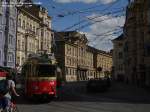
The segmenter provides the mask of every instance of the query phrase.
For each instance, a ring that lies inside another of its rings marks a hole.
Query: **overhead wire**
[[[107,10],[112,7],[116,4],[120,2],[118,1],[122,1],[120,0],[118,0],[114,2],[113,1],[110,5],[109,3],[109,6],[102,9],[96,10],[92,10],[91,9],[95,8],[99,6],[100,8],[100,6],[104,6],[104,4],[101,4],[93,6],[88,8],[82,9],[75,11],[71,11],[73,12],[69,11],[68,10],[67,14],[60,14],[56,15],[60,18],[58,19],[53,20],[53,22],[55,22],[59,20],[62,20],[60,19],[70,15],[81,14],[82,13],[83,14],[93,12],[105,12],[103,11]],[[90,9],[90,10],[89,10],[89,9]]]
[[[105,38],[107,36],[114,35],[120,32],[123,32],[119,30],[122,30],[120,26],[120,29],[116,29],[118,28],[111,30],[108,31],[97,35],[98,34],[94,35],[96,34],[92,34],[96,37],[88,42],[91,42],[96,41],[98,38],[103,37]],[[122,28],[123,28],[123,27],[122,26]]]
[[[90,18],[90,17],[88,17],[85,19],[90,20],[90,21],[107,15],[111,15],[116,13],[119,13],[124,11],[124,7],[120,8],[119,10],[116,11],[108,12],[102,15],[98,15],[98,16],[92,17]],[[86,20],[82,20],[66,28],[63,31],[69,30],[72,29],[74,27],[78,26],[79,24],[82,24],[86,22],[88,22]],[[88,21],[89,22],[89,21]],[[89,23],[88,24],[89,24]]]
[[[103,22],[107,20],[114,19],[114,17],[118,18],[116,17],[122,17],[122,14],[121,16],[115,15],[116,16],[111,16],[107,18],[101,20],[97,20],[93,22],[90,22],[84,25],[80,26],[80,27],[75,29],[75,31],[83,29],[89,26],[94,24]]]
[[[65,15],[65,14],[62,16],[67,16],[76,14],[81,13],[91,12],[90,11],[90,10],[101,6],[104,6],[104,4],[99,4],[88,8],[82,9],[76,11],[70,12],[69,13]],[[110,8],[114,5],[120,1],[122,0],[118,0],[114,2],[113,1],[110,5],[109,3],[109,6],[103,9],[97,11],[104,11]],[[93,12],[93,11],[92,10],[92,12]]]
[[[81,28],[77,28],[74,30],[82,29],[90,25],[94,24],[98,22],[100,22],[111,19],[112,18],[108,18],[104,20],[95,21],[90,23],[87,23],[87,24],[80,27]],[[79,10],[71,14],[82,13],[85,13],[89,11],[90,13],[91,9],[92,9],[96,7],[98,7],[98,5],[96,5],[96,6],[82,10]],[[71,26],[73,27],[77,25],[82,23],[83,22],[85,22],[85,20],[84,20],[80,21],[80,22],[75,24],[76,25]],[[87,20],[91,20],[91,21],[97,18],[99,17],[94,17],[95,18],[87,18]],[[106,15],[109,13],[105,14],[102,16],[103,15],[99,16],[100,17],[103,17],[105,15]],[[106,9],[110,7],[108,7],[103,10],[108,10]],[[103,34],[104,36],[107,35],[109,34],[104,34],[106,35]],[[66,29],[72,29],[70,28],[72,27],[68,28]],[[101,36],[103,35],[98,35]],[[101,9],[100,11],[102,11]],[[72,13],[68,13],[70,14]],[[110,12],[109,14],[111,14]],[[117,17],[116,15],[115,17]],[[97,9],[97,11],[98,11],[98,10]],[[54,30],[53,29],[53,31],[54,31]]]

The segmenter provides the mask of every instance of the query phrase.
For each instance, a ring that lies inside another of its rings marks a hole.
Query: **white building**
[[[17,0],[0,0],[0,66],[2,66],[13,67],[11,68],[15,67],[15,57],[16,41],[16,24],[17,10],[15,4]],[[10,5],[12,3],[15,5]]]

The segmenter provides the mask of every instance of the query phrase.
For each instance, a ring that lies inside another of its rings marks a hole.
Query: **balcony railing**
[[[89,68],[89,67],[85,65],[79,65],[81,64],[77,65],[77,68],[83,70],[88,70]]]
[[[30,29],[26,29],[26,32],[25,30],[26,35],[36,35],[35,31],[33,31]]]

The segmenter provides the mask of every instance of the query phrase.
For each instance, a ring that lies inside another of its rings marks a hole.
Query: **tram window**
[[[56,72],[55,74],[56,68],[55,66],[47,65],[40,65],[37,67],[38,75],[39,76],[43,76],[44,77],[51,76],[55,76]]]

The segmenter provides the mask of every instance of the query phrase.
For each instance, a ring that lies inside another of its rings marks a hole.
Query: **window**
[[[29,23],[27,23],[26,27],[28,30],[29,27]]]
[[[121,59],[123,58],[123,56],[122,52],[119,52],[118,54],[118,58]]]
[[[22,42],[22,50],[25,50],[25,44],[26,43]]]
[[[2,15],[0,13],[0,25],[2,25],[2,19],[3,21],[2,16]]]
[[[29,44],[30,51],[32,51],[32,43]]]
[[[67,76],[68,74],[68,68],[66,66],[65,70]]]
[[[122,43],[119,43],[118,46],[121,47],[122,45]]]
[[[47,77],[52,76],[50,77],[55,76],[56,66],[50,65],[39,64],[37,67],[37,70],[36,70],[38,74],[38,76]]]
[[[33,31],[36,32],[35,30],[35,26],[33,26]]]
[[[21,63],[20,62],[20,57],[17,57],[17,64]]]
[[[13,42],[14,40],[12,35],[9,35],[8,42],[9,45],[13,45]]]
[[[41,34],[38,32],[40,32],[39,28],[36,28],[35,31],[36,34],[39,35]]]
[[[42,29],[41,31],[41,35],[43,38],[44,34],[44,31]]]
[[[18,27],[21,27],[21,18],[19,18],[18,21]]]
[[[25,21],[23,20],[22,28],[25,29]]]
[[[2,36],[2,32],[0,32],[0,41],[2,41],[3,40]]]
[[[10,18],[10,25],[11,29],[15,30],[15,26],[14,19],[12,18]]]
[[[3,10],[2,12],[3,7],[0,7],[0,14],[2,14]],[[2,6],[2,0],[0,0],[0,6]]]
[[[30,23],[30,30],[32,30],[32,25]]]
[[[47,32],[47,38],[49,38],[49,32]]]
[[[9,52],[8,55],[8,62],[14,62],[14,57],[13,53]]]
[[[0,62],[2,59],[2,51],[0,49]]]
[[[20,50],[20,40],[18,40],[17,43],[17,49]]]
[[[26,58],[22,57],[22,65],[24,63],[25,59]]]

